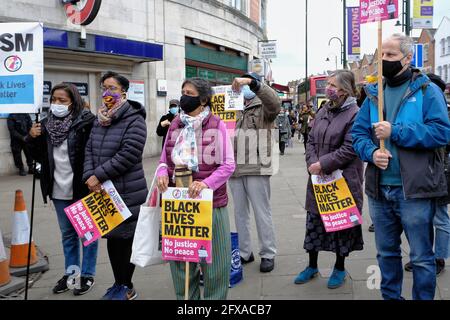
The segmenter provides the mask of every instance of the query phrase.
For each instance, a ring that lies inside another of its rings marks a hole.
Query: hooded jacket
[[[404,195],[406,199],[434,198],[447,195],[447,187],[444,172],[444,160],[438,149],[447,145],[450,138],[450,123],[447,113],[447,109],[441,90],[418,70],[413,70],[413,76],[410,84],[401,102],[399,110],[392,125],[391,141],[396,144],[400,163],[400,170]],[[378,84],[366,86],[367,97],[364,102],[352,128],[353,146],[357,154],[362,160],[367,162],[365,190],[366,194],[375,199],[379,199],[380,193],[380,169],[373,164],[373,154],[379,147],[379,142],[374,133],[373,124],[378,122]]]

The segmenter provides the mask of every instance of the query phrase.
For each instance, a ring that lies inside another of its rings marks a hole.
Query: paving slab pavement
[[[252,217],[252,240],[256,261],[244,266],[244,280],[235,287],[229,290],[229,300],[299,300],[378,300],[382,297],[379,290],[370,286],[372,269],[377,267],[374,234],[366,231],[371,222],[365,205],[363,212],[363,230],[365,247],[363,251],[353,252],[346,261],[346,267],[349,273],[344,287],[332,290],[327,288],[327,281],[334,262],[334,254],[325,252],[319,254],[319,262],[320,276],[309,283],[302,285],[293,284],[294,277],[308,264],[308,257],[303,248],[303,242],[305,230],[306,212],[304,207],[306,190],[307,174],[303,151],[303,144],[295,140],[293,148],[288,148],[284,156],[280,157],[280,171],[271,178],[272,188],[272,197],[271,202],[277,240],[278,252],[275,269],[271,273],[265,274],[259,272],[258,244],[255,223]],[[64,258],[62,254],[61,238],[53,205],[43,203],[38,183],[36,195],[34,238],[36,244],[49,258],[50,270],[43,274],[33,285],[29,292],[29,299],[46,300],[99,299],[113,283],[113,277],[107,254],[105,240],[100,240],[97,269],[96,284],[90,293],[76,298],[70,291],[56,296],[50,291],[64,271]],[[133,280],[139,295],[138,299],[151,300],[173,300],[175,297],[168,264],[143,268],[137,268]],[[10,175],[0,177],[0,227],[5,238],[11,238],[11,223],[14,204],[14,194],[16,189],[23,189],[29,214],[31,207],[32,176],[23,177]],[[436,299],[450,299],[450,267],[438,279],[438,288],[436,292]],[[143,162],[148,183],[157,165],[158,158],[149,158]],[[411,299],[412,275],[406,272],[403,291],[405,298]],[[229,208],[231,230],[235,231],[233,204],[231,194]],[[405,264],[408,259],[408,246],[405,238],[401,247]]]

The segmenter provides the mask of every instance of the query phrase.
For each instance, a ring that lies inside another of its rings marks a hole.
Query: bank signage
[[[36,113],[41,106],[42,102],[43,92],[43,26],[41,23],[0,23],[0,113]]]
[[[88,25],[95,20],[101,5],[102,0],[61,0],[64,5],[64,9],[67,17],[70,22],[77,25]]]

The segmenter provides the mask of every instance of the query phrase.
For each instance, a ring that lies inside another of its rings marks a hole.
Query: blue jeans
[[[435,211],[434,224],[436,230],[435,241],[435,250],[436,258],[441,259],[446,259],[450,257],[450,218],[447,209],[447,205],[442,206],[437,206]]]
[[[369,210],[375,229],[375,238],[377,250],[377,258],[382,275],[381,292],[384,299],[403,299],[401,295],[402,290],[403,274],[401,251],[401,235],[404,230],[410,247],[410,257],[413,267],[413,300],[430,300],[434,299],[436,284],[436,269],[435,256],[433,250],[433,232],[434,200],[428,199],[415,199],[405,200],[402,187],[381,186],[381,196],[379,201],[369,197]]]
[[[59,200],[53,199],[53,201],[56,211],[62,237],[62,242],[65,261],[65,265],[66,275],[71,273],[67,271],[70,266],[76,266],[80,267],[80,244],[81,242],[77,233],[65,213],[63,209],[77,201],[63,200]],[[98,246],[98,240],[85,247],[81,244],[83,248],[83,259],[81,271],[81,276],[86,277],[95,276]]]

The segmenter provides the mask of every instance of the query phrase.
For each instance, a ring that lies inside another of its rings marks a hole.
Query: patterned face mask
[[[123,99],[123,95],[120,93],[113,92],[108,89],[109,90],[104,91],[102,95],[103,104],[109,109],[113,108],[116,105],[121,103]]]

